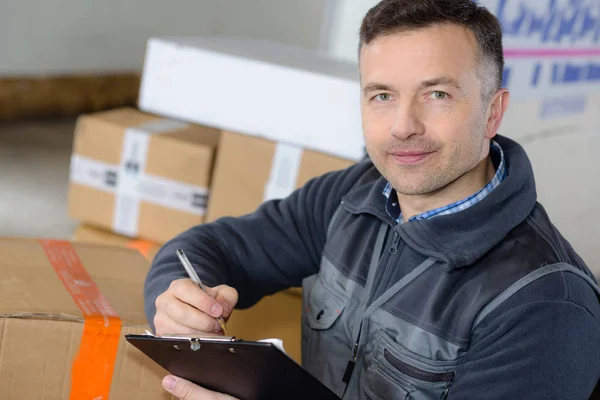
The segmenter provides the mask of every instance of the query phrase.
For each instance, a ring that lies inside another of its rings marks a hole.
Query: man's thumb
[[[190,400],[201,399],[204,397],[199,397],[203,394],[199,392],[200,388],[197,386],[186,380],[174,377],[175,376],[166,376],[163,380],[163,387],[169,392],[174,395],[177,399],[184,400]]]
[[[202,387],[196,385],[184,379],[171,376],[166,376],[163,380],[163,386],[167,391],[180,400],[238,400],[233,397],[223,394],[210,391]]]
[[[238,301],[238,293],[236,289],[226,285],[221,285],[214,288],[216,292],[216,300],[224,307],[223,317],[228,318],[231,314],[234,308]]]

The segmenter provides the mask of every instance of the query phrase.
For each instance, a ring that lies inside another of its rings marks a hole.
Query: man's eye
[[[444,92],[440,91],[435,91],[430,94],[430,98],[436,100],[443,100],[447,98],[448,96],[448,94]]]
[[[377,100],[383,102],[389,101],[391,98],[390,94],[386,93],[382,93],[375,96],[376,101]]]

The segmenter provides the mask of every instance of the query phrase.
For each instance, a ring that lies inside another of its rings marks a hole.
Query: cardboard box
[[[267,199],[286,196],[294,190],[304,185],[308,180],[331,171],[348,168],[353,162],[311,151],[304,151],[296,147],[273,142],[265,139],[224,131],[221,135],[216,161],[207,220],[212,221],[224,216],[240,216],[254,211]],[[301,332],[302,290],[295,288],[264,298],[253,307],[247,310],[235,310],[227,325],[236,337],[255,339],[274,337],[283,339],[286,352],[299,363],[301,362]]]
[[[128,107],[82,116],[77,122],[70,174],[69,205],[70,216],[91,225],[111,230],[116,233],[133,238],[138,237],[160,243],[167,241],[179,233],[204,221],[215,151],[218,141],[219,132],[215,129],[164,119]]]
[[[0,294],[0,398],[4,400],[31,399],[156,399],[172,398],[161,388],[161,381],[167,372],[125,341],[126,333],[143,333],[146,328],[143,306],[143,282],[148,269],[148,262],[138,252],[123,248],[77,244],[61,241],[45,241],[14,239],[0,239]]]
[[[161,249],[162,245],[145,240],[137,239],[133,239],[115,234],[111,232],[86,225],[79,225],[73,234],[72,240],[76,242],[92,244],[107,245],[130,248],[138,251],[151,262],[156,254]]]
[[[263,41],[217,37],[189,37],[185,38],[153,38],[148,41],[140,91],[139,108],[145,111],[245,134],[260,136],[278,142],[283,142],[332,155],[357,161],[365,155],[360,108],[360,84],[356,64],[330,58],[316,50]]]
[[[263,201],[275,198],[284,198],[311,179],[332,171],[341,170],[349,167],[354,163],[351,161],[300,148],[255,137],[224,131],[221,135],[217,154],[208,207],[207,223],[224,216],[240,216],[255,211]]]

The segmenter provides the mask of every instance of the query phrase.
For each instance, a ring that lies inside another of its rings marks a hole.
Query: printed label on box
[[[281,199],[290,195],[295,189],[297,185],[297,181],[303,152],[302,148],[277,142],[276,146],[269,179],[265,187],[264,196],[264,201],[275,199]]]

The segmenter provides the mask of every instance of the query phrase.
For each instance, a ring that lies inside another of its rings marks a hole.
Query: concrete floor
[[[30,121],[14,123],[0,123],[0,236],[69,239],[77,223],[69,218],[67,214],[68,181],[70,159],[74,129],[74,120],[60,120],[58,121]]]

